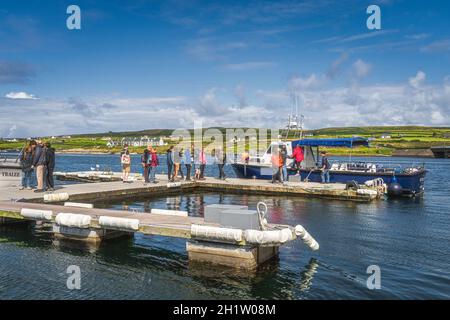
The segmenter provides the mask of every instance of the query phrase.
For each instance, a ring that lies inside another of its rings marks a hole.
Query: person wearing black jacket
[[[149,182],[149,178],[150,160],[151,160],[149,156],[151,151],[151,147],[149,145],[143,152],[142,156],[141,157],[141,161],[144,171],[143,175],[144,177],[144,182],[147,183]]]
[[[20,189],[22,190],[26,188],[26,189],[31,190],[32,188],[33,161],[33,157],[34,149],[36,145],[36,141],[31,141],[28,146],[24,147],[19,156],[20,160],[20,163],[22,171],[22,183]]]
[[[47,191],[54,191],[54,186],[55,188],[53,174],[56,162],[55,149],[50,146],[52,145],[48,142],[47,141],[44,145],[46,157],[46,173],[45,178],[46,176],[45,182]]]

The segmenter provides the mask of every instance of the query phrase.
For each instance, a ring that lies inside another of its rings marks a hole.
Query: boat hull
[[[0,187],[16,187],[21,185],[21,181],[22,173],[20,166],[20,165],[14,163],[10,164],[6,163],[1,163],[0,166]]]
[[[330,183],[346,183],[351,181],[355,181],[359,184],[364,184],[366,181],[378,178],[382,178],[385,183],[389,185],[395,181],[401,185],[402,189],[402,195],[407,196],[413,196],[422,194],[424,191],[424,182],[426,170],[420,169],[412,173],[399,173],[394,175],[390,172],[374,172],[340,171],[330,171]],[[238,177],[245,178],[268,179],[272,178],[272,167],[253,165],[233,164],[233,168]],[[311,182],[321,182],[321,170],[315,170],[301,169],[300,174],[303,182],[306,178]],[[296,171],[288,167],[288,175],[294,175]]]

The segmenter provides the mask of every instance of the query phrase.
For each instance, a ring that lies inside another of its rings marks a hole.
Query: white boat
[[[16,159],[6,158],[2,158],[4,159],[0,159],[0,187],[17,187],[21,185],[21,174],[22,174],[20,162]]]

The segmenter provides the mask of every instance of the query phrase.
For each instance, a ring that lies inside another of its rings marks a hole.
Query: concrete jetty
[[[140,196],[160,196],[183,193],[208,191],[230,193],[240,193],[271,196],[282,195],[316,197],[331,199],[362,202],[369,202],[381,197],[383,193],[377,189],[363,186],[360,190],[347,189],[345,184],[336,183],[324,184],[312,182],[287,182],[283,184],[274,184],[267,180],[228,178],[224,180],[208,177],[204,180],[190,181],[181,181],[173,183],[169,183],[166,175],[157,175],[158,184],[144,184],[142,180],[136,180],[126,184],[120,181],[72,184],[68,185],[60,185],[55,192],[69,193],[70,201],[85,201],[89,202],[101,200],[122,199]],[[35,193],[29,190],[21,190],[11,188],[0,188],[0,200],[17,200],[33,202],[43,202],[43,194]]]
[[[319,197],[351,201],[371,201],[383,195],[380,190],[366,187],[357,190],[349,189],[343,184],[325,184],[306,182],[288,182],[284,184],[273,184],[269,181],[248,179],[230,178],[223,180],[208,178],[202,180],[169,182],[166,175],[157,175],[158,183],[145,183],[139,179],[129,183],[117,182],[103,182],[60,185],[55,192],[40,193],[8,187],[0,188],[0,224],[24,221],[41,221],[52,224],[52,229],[55,237],[65,240],[74,240],[97,243],[107,239],[128,236],[138,233],[182,238],[187,239],[186,248],[190,260],[206,262],[246,269],[253,269],[277,256],[281,245],[299,238],[311,249],[317,250],[319,245],[301,225],[289,226],[268,223],[262,212],[236,206],[234,211],[224,205],[219,205],[219,213],[215,212],[212,217],[222,217],[213,221],[202,218],[188,216],[187,212],[157,209],[152,209],[151,213],[140,213],[128,211],[97,209],[90,204],[100,201],[131,198],[139,196],[163,196],[194,192],[217,192],[254,194],[268,196],[281,195]],[[205,217],[208,210],[205,206]]]
[[[300,237],[312,250],[317,250],[319,245],[302,226],[290,226],[267,223],[261,214],[260,225],[255,225],[248,229],[208,222],[203,218],[186,216],[181,211],[178,215],[169,210],[166,215],[160,208],[157,213],[137,213],[128,211],[110,210],[24,202],[0,201],[0,216],[2,223],[10,221],[39,221],[53,224],[53,233],[58,239],[83,241],[92,243],[108,239],[131,235],[136,232],[151,235],[156,235],[183,238],[187,239],[186,248],[190,260],[223,265],[236,268],[249,269],[254,269],[259,265],[277,256],[279,246]],[[230,205],[221,208],[216,205],[213,210],[223,210],[217,214],[227,214],[226,210],[230,210]],[[240,209],[244,218],[253,212]]]

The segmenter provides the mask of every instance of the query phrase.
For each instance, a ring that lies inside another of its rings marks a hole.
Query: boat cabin
[[[260,157],[250,158],[250,162],[270,165],[273,150],[275,146],[280,146],[285,145],[287,150],[288,155],[292,155],[293,149],[298,145],[303,148],[304,155],[304,159],[301,164],[301,167],[307,169],[316,167],[319,162],[319,147],[323,146],[328,147],[344,147],[351,148],[359,146],[369,146],[369,142],[368,139],[357,137],[351,138],[333,138],[311,139],[302,139],[290,141],[273,141],[264,154]],[[292,163],[293,159],[288,159],[287,164],[288,168]]]

